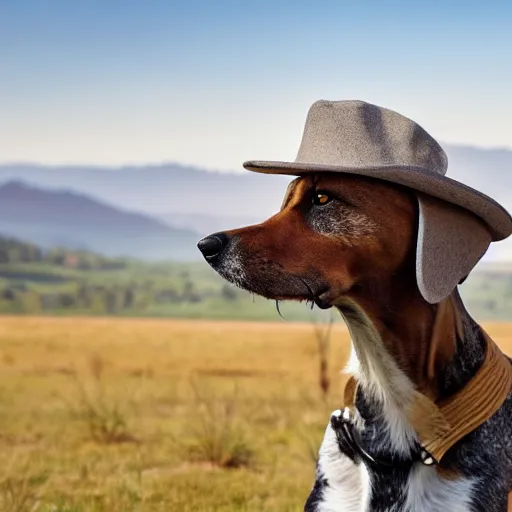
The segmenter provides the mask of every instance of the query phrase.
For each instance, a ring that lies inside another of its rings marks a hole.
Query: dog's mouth
[[[251,280],[238,286],[248,291],[277,302],[282,301],[287,301],[304,302],[312,307],[315,305],[321,309],[328,309],[333,306],[330,296],[330,288],[324,285],[309,283],[307,278],[293,275],[287,275],[282,278],[271,283],[267,281],[263,283],[258,282],[254,285]],[[281,290],[276,290],[278,285]]]
[[[237,254],[231,254],[230,257],[207,261],[223,278],[240,288],[268,299],[279,301],[295,301],[311,303],[322,309],[327,309],[333,306],[330,296],[330,287],[312,272],[304,276],[287,273],[279,263],[254,258],[246,259]]]
[[[303,283],[309,294],[305,297],[299,297],[297,300],[302,301],[310,302],[311,304],[315,304],[321,309],[327,309],[333,306],[329,298],[329,294],[330,288],[325,285],[321,287],[315,292],[313,286],[309,285],[306,279],[299,277],[299,278]]]

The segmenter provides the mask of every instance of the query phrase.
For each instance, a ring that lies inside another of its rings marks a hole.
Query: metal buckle
[[[422,447],[420,451],[420,457],[421,461],[424,465],[429,466],[435,465],[438,463],[437,462],[433,456],[426,450]]]

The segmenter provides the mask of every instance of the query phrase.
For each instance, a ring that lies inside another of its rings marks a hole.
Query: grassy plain
[[[119,512],[144,511],[273,512],[300,511],[313,481],[314,456],[331,410],[338,407],[342,380],[338,370],[344,365],[348,351],[348,333],[342,324],[333,325],[330,363],[332,389],[324,401],[318,387],[318,356],[312,324],[222,322],[145,319],[93,318],[2,317],[0,325],[0,511],[5,512]],[[512,353],[512,324],[487,324],[488,331],[505,350]]]

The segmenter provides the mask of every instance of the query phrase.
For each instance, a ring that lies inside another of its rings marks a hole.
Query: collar
[[[484,423],[497,412],[512,390],[512,366],[510,361],[489,336],[482,330],[486,343],[486,351],[483,364],[469,382],[460,390],[448,398],[436,403],[421,393],[416,391],[411,404],[406,411],[407,417],[417,434],[420,445],[420,460],[426,464],[439,463],[447,451],[461,439]],[[343,417],[350,418],[351,413],[355,408],[355,401],[358,384],[354,377],[350,377],[345,387],[344,400],[346,408]],[[358,451],[359,455],[366,460],[365,455]],[[353,437],[357,446],[357,437]],[[350,428],[352,432],[356,429]]]

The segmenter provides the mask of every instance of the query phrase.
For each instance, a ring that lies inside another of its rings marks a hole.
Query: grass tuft
[[[34,474],[29,473],[21,476],[6,476],[0,483],[0,510],[3,512],[35,512],[40,510],[41,504],[38,494],[39,489],[46,483],[48,476],[46,473]]]
[[[229,396],[221,398],[194,382],[192,386],[196,412],[191,419],[189,426],[188,447],[188,452],[192,461],[201,462],[206,462],[221,468],[233,468],[250,467],[254,462],[255,451],[248,440],[245,427],[239,415],[239,398],[236,390]]]
[[[89,361],[90,382],[88,387],[85,380],[79,376],[77,372],[70,374],[78,395],[76,403],[71,408],[75,417],[85,424],[91,439],[99,444],[114,444],[140,442],[130,431],[128,423],[127,414],[120,402],[109,395],[105,386],[104,377],[105,363],[99,356],[93,355]]]

